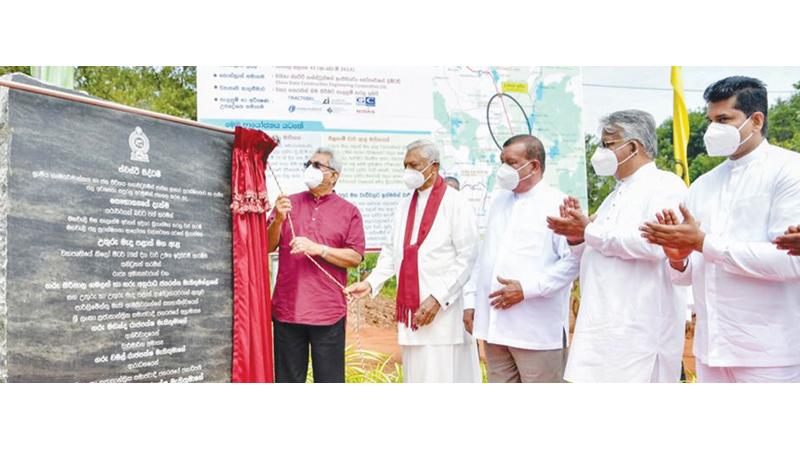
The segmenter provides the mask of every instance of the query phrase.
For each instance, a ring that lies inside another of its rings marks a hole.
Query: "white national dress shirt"
[[[533,350],[550,350],[562,348],[569,325],[569,301],[572,284],[579,272],[579,258],[573,255],[565,238],[552,232],[547,226],[546,216],[559,216],[559,207],[567,195],[541,181],[530,190],[520,195],[508,190],[496,192],[490,208],[486,231],[471,278],[465,289],[465,309],[475,308],[473,333],[475,337],[493,344]],[[490,307],[489,294],[502,288],[497,276],[521,282],[525,299],[505,311]]]
[[[786,251],[778,250],[771,241],[785,232],[788,226],[800,224],[800,154],[771,145],[765,139],[753,152],[737,160],[727,160],[695,181],[689,191],[687,206],[706,234],[702,253],[694,252],[685,271],[681,273],[668,267],[668,271],[676,283],[692,284],[697,318],[694,340],[694,353],[701,362],[713,367],[762,367],[800,365],[800,257],[789,256]]]
[[[415,331],[398,322],[398,345],[452,345],[465,343],[465,333],[463,323],[463,287],[469,277],[475,258],[475,252],[478,235],[475,214],[467,199],[458,191],[448,186],[431,229],[418,251],[418,268],[421,305],[430,294],[439,302],[441,308],[431,323],[420,327]],[[412,196],[408,196],[400,201],[395,211],[393,223],[374,269],[366,280],[372,287],[374,297],[379,292],[384,282],[394,275],[399,274],[403,256],[403,242],[408,211]],[[416,242],[421,221],[432,187],[419,194],[411,243]]]
[[[674,285],[663,268],[666,257],[661,247],[647,243],[638,229],[645,221],[655,221],[655,213],[666,208],[677,209],[687,193],[686,185],[674,174],[660,170],[651,162],[639,168],[634,174],[620,181],[598,209],[596,219],[585,229],[585,242],[572,250],[582,255],[580,274],[581,301],[565,373],[565,380],[576,382],[653,382],[654,373],[668,373],[670,377],[658,377],[658,381],[679,381],[685,329],[686,289]]]

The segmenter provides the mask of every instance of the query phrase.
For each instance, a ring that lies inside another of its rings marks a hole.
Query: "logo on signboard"
[[[296,110],[296,106],[294,105],[290,105],[288,109],[289,112],[291,113],[295,111]]]
[[[148,137],[145,134],[140,127],[136,127],[129,137],[129,144],[131,151],[130,159],[133,161],[144,162],[149,162],[149,158],[148,154],[150,146]]]
[[[375,107],[376,105],[376,99],[373,95],[369,97],[357,97],[356,102],[357,106]]]

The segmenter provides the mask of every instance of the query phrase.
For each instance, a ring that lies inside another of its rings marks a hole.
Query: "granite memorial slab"
[[[230,380],[232,333],[232,282],[230,196],[230,161],[233,136],[228,133],[57,96],[30,92],[0,85],[0,382],[222,382]],[[33,79],[17,74],[2,79],[36,85]]]

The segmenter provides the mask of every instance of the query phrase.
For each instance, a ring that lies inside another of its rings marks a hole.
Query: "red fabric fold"
[[[261,131],[236,127],[232,160],[231,193],[233,264],[233,347],[231,381],[237,383],[274,382],[271,323],[270,318],[271,302],[269,288],[268,253],[268,238],[265,212],[269,209],[266,190],[265,169],[266,159],[278,143]]]
[[[419,249],[431,229],[447,187],[442,177],[437,175],[437,179],[434,183],[430,196],[426,204],[421,221],[416,243],[412,245],[410,243],[414,225],[419,191],[415,190],[408,211],[404,237],[403,258],[398,279],[398,284],[396,314],[397,321],[405,324],[414,330],[418,329],[414,316],[420,305],[418,262],[418,255]],[[410,312],[411,320],[407,320]]]

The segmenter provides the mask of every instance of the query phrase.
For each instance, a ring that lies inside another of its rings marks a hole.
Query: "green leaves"
[[[197,116],[196,99],[196,66],[80,66],[76,68],[75,81],[76,89],[102,99],[130,106],[189,119],[196,120]],[[17,72],[31,75],[31,66],[0,66],[0,75]]]
[[[789,100],[778,100],[774,106],[770,109],[768,117],[768,138],[772,144],[796,151],[800,151],[800,93],[796,93]],[[800,83],[796,83],[795,88],[800,89]]]
[[[76,72],[76,88],[96,97],[130,106],[189,119],[196,120],[196,67],[190,66],[79,66]]]
[[[403,379],[402,365],[392,361],[392,355],[385,354],[368,350],[359,350],[350,345],[345,348],[345,383],[401,383]],[[313,382],[313,377],[312,366],[309,362],[309,367],[306,382]]]

